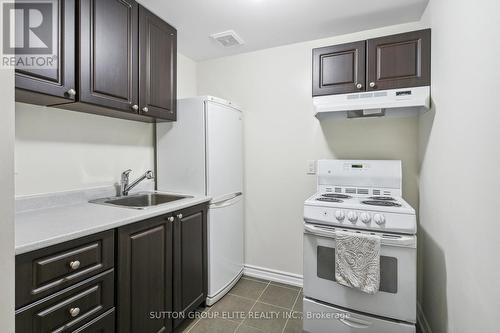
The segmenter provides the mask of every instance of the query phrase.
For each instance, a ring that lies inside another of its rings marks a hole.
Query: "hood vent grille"
[[[320,96],[313,97],[314,115],[318,117],[323,114],[332,114],[344,117],[352,118],[381,116],[404,113],[409,114],[414,114],[422,110],[428,110],[430,107],[430,86],[396,89],[357,93]]]

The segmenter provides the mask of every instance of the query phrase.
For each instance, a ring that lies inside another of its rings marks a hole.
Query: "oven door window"
[[[396,294],[398,289],[398,265],[397,258],[384,256],[380,256],[380,284],[379,291]],[[317,246],[317,277],[328,280],[335,281],[335,248],[321,246]]]

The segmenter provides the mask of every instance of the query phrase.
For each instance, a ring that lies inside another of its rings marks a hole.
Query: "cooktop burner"
[[[320,197],[315,199],[318,201],[331,202],[337,203],[341,203],[344,201],[336,198],[328,197]]]
[[[375,206],[395,207],[401,207],[401,204],[392,201],[384,200],[366,200],[361,202],[364,204]]]
[[[392,197],[386,196],[371,196],[373,197],[369,197],[369,199],[379,201],[379,200],[386,201],[394,201],[396,200]]]
[[[347,199],[353,198],[350,196],[345,194],[331,193],[325,193],[327,194],[323,194],[320,196],[327,198]]]

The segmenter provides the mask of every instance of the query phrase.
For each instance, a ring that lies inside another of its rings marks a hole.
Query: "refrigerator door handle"
[[[210,203],[210,207],[213,208],[217,208],[224,207],[230,205],[230,203],[226,203],[229,201],[238,197],[242,195],[242,192],[236,192],[234,193],[233,193],[226,195],[213,199],[212,200]]]

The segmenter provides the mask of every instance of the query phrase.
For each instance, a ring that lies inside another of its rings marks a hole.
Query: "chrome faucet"
[[[121,176],[121,186],[120,195],[125,196],[127,196],[130,190],[137,185],[142,181],[146,179],[153,179],[154,175],[152,171],[150,170],[146,171],[143,175],[134,181],[130,184],[129,183],[129,175],[132,171],[133,170],[129,169],[123,172]]]

